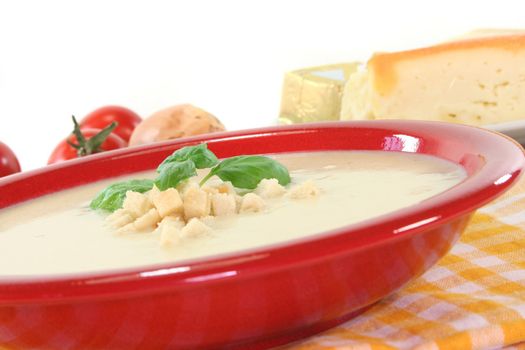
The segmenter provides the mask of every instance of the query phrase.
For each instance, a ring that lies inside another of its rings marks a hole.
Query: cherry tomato
[[[113,132],[119,136],[128,143],[132,133],[135,128],[142,120],[135,112],[127,108],[119,106],[105,106],[90,113],[81,120],[80,125],[81,128],[92,128],[101,129],[113,122],[117,122],[118,125]]]
[[[0,142],[0,177],[6,176],[15,173],[20,172],[21,170],[19,163],[13,151],[4,143]]]
[[[117,126],[116,121],[103,129],[85,128],[80,128],[80,127],[73,116],[73,119],[75,126],[73,133],[67,138],[61,141],[54,149],[48,161],[48,164],[60,162],[71,159],[105,151],[127,147],[127,142],[112,132]]]

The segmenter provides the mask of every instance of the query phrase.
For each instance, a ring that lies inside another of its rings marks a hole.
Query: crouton
[[[153,203],[161,192],[156,185],[153,185],[152,189],[145,194],[147,195],[149,200]]]
[[[181,233],[181,237],[186,238],[192,237],[196,237],[208,234],[211,232],[211,228],[198,219],[197,218],[193,218],[182,228]]]
[[[262,179],[255,190],[256,194],[263,198],[273,198],[281,196],[287,191],[283,186],[279,184],[278,180],[274,178],[271,179]]]
[[[252,212],[258,212],[263,210],[265,206],[265,202],[261,197],[254,193],[248,193],[242,197],[242,203],[241,201],[240,211],[241,213]]]
[[[320,194],[320,190],[317,186],[312,180],[308,180],[294,187],[288,192],[288,196],[293,199],[300,199],[313,198],[319,195]]]
[[[216,223],[216,217],[214,216],[208,215],[210,216],[207,216],[199,218],[200,221],[212,229],[213,229]]]
[[[179,217],[171,216],[165,216],[159,224],[158,228],[156,230],[160,235],[160,239],[159,244],[164,247],[172,245],[177,244],[180,238],[182,228],[184,227],[184,223]]]
[[[228,194],[235,195],[237,194],[234,187],[230,181],[225,181],[217,186],[218,192],[220,193],[224,193]]]
[[[202,186],[201,189],[211,195],[218,193],[219,193],[218,189],[215,187],[208,184],[206,184]]]
[[[238,194],[234,194],[236,205],[236,212],[238,213],[240,211],[241,205],[243,198],[244,197]]]
[[[223,216],[232,215],[236,213],[236,203],[235,196],[231,194],[222,193],[218,193],[211,196],[211,207],[213,215],[218,216]]]
[[[151,208],[148,212],[143,215],[135,220],[133,224],[136,231],[143,231],[145,230],[154,228],[161,219],[161,218],[156,208]]]
[[[177,189],[180,195],[183,196],[189,189],[196,188],[200,188],[199,184],[196,180],[192,179],[187,179],[189,180],[182,181],[177,187]]]
[[[179,213],[183,211],[183,204],[182,199],[178,191],[174,188],[170,188],[166,190],[155,194],[152,201],[154,205],[158,211],[160,216],[163,217],[176,213]]]
[[[125,209],[121,209],[123,208],[117,210],[110,215],[106,218],[106,221],[111,227],[118,228],[122,227],[134,221],[134,217]]]
[[[146,195],[138,192],[130,191],[126,191],[126,197],[124,200],[122,208],[126,210],[135,218],[141,217],[142,215],[146,214],[149,210],[153,208],[153,205],[149,199]]]
[[[184,215],[187,221],[192,218],[206,216],[210,214],[211,205],[211,201],[207,192],[204,191],[197,187],[192,187],[187,189],[183,196]]]
[[[131,233],[136,231],[135,227],[134,222],[129,223],[119,228],[116,232],[118,234],[126,234]]]

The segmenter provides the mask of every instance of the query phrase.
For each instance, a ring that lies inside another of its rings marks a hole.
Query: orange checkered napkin
[[[282,348],[288,350],[318,350],[415,349],[419,350],[458,349],[525,349],[525,176],[509,193],[478,211],[460,240],[438,264],[395,294],[385,299],[358,317],[319,335]]]

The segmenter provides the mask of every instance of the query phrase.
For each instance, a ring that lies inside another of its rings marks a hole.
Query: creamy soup
[[[84,272],[133,267],[150,264],[172,262],[230,252],[267,245],[312,235],[351,224],[415,204],[446,190],[457,184],[466,177],[465,171],[455,164],[433,157],[415,154],[369,151],[343,151],[285,154],[274,157],[289,169],[293,181],[287,187],[312,179],[321,192],[315,198],[296,200],[285,198],[272,199],[265,211],[258,213],[241,214],[215,220],[211,234],[182,241],[172,246],[160,246],[157,232],[118,234],[105,221],[107,213],[89,210],[88,203],[99,191],[120,178],[103,181],[50,195],[15,206],[0,210],[0,275],[31,275]],[[155,177],[154,172],[133,174],[133,178]]]

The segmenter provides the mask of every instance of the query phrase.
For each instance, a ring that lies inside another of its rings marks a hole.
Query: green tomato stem
[[[100,131],[100,132],[88,139],[86,139],[81,130],[79,124],[74,116],[72,116],[74,127],[72,134],[76,137],[78,144],[74,144],[68,140],[68,144],[77,150],[77,155],[80,157],[96,153],[101,151],[100,147],[104,142],[112,131],[118,126],[118,122],[113,122]]]

